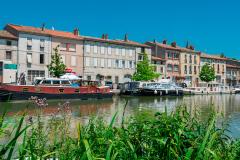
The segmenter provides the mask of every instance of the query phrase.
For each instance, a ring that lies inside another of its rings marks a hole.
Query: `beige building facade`
[[[195,50],[191,47],[187,48],[183,48],[181,49],[180,58],[180,69],[181,77],[184,77],[184,82],[188,85],[186,86],[196,87],[199,85],[199,81],[200,65],[200,52],[194,51]]]
[[[201,53],[200,69],[205,63],[209,63],[214,69],[215,71],[216,79],[210,83],[214,84],[219,85],[219,84],[226,85],[226,62],[227,58],[222,57],[215,55],[211,55],[203,53]],[[203,84],[204,84],[204,82],[200,82]]]
[[[146,52],[150,58],[151,52],[150,48],[146,45],[131,41],[126,38],[126,35],[124,40],[110,40],[106,34],[101,38],[95,38],[85,37],[84,40],[84,79],[93,80],[100,80],[111,81],[116,84],[125,82],[130,80],[136,69],[137,62],[142,60],[141,53]]]
[[[63,63],[67,66],[67,70],[72,71],[70,72],[76,73],[77,76],[82,77],[83,75],[83,42],[80,38],[78,39],[74,39],[58,37],[52,37],[52,50],[57,47],[58,47],[59,55],[60,53]]]
[[[17,72],[17,65],[18,61],[17,57],[18,49],[18,38],[12,34],[4,30],[2,31],[0,31],[0,83],[11,83],[16,82],[17,78],[16,76]]]
[[[152,57],[152,61],[153,63],[156,67],[156,71],[160,73],[162,75],[161,78],[166,78],[171,79],[176,82],[179,83],[185,83],[190,87],[196,87],[198,84],[199,80],[198,75],[199,75],[200,57],[200,53],[194,50],[195,49],[191,46],[185,48],[178,46],[177,46],[176,42],[172,42],[171,44],[167,44],[167,40],[163,40],[163,42],[161,43],[155,41],[153,42],[146,42],[147,45],[151,46]]]

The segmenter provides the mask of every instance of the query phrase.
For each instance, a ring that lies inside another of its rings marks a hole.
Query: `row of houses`
[[[168,44],[166,40],[159,42],[155,41],[151,42],[141,43],[129,40],[127,33],[122,40],[117,40],[109,39],[108,34],[103,34],[100,38],[80,35],[79,31],[77,28],[70,32],[61,31],[46,29],[44,25],[40,27],[34,27],[11,24],[7,24],[0,33],[0,82],[5,83],[9,83],[16,82],[19,76],[23,73],[26,75],[27,82],[31,83],[35,77],[48,77],[49,73],[47,67],[51,60],[51,56],[53,53],[53,49],[59,46],[58,49],[63,61],[66,65],[68,69],[85,79],[92,80],[107,80],[116,83],[122,83],[130,80],[136,69],[137,62],[142,60],[142,53],[146,53],[157,71],[162,75],[158,78],[169,78],[177,82],[184,82],[193,87],[201,85],[201,82],[198,76],[202,65],[207,62],[214,66],[217,77],[213,83],[233,85],[240,83],[240,61],[229,59],[224,57],[209,55],[195,50],[193,46],[189,45],[182,47],[178,46],[176,42]]]

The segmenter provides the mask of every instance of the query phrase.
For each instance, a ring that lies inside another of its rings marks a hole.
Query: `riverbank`
[[[0,155],[7,157],[11,153],[14,157],[22,159],[27,157],[33,159],[45,159],[54,157],[60,159],[153,159],[239,159],[240,147],[240,141],[229,138],[226,134],[226,123],[220,124],[216,121],[218,116],[215,112],[210,112],[208,119],[203,119],[197,110],[192,113],[188,111],[187,107],[181,106],[171,113],[167,112],[154,112],[148,111],[144,112],[140,111],[128,118],[125,117],[125,110],[127,105],[125,105],[123,113],[116,112],[112,117],[110,122],[106,122],[100,117],[92,117],[85,126],[78,122],[74,126],[70,123],[72,119],[71,116],[71,108],[68,102],[59,106],[59,110],[46,121],[41,115],[43,109],[47,107],[46,102],[39,100],[34,100],[38,107],[37,116],[26,116],[20,119],[14,133],[18,132],[21,138],[16,145],[14,138],[18,134],[8,137],[8,142],[13,142],[15,143],[5,143],[1,148]],[[1,127],[1,137],[3,137],[6,129],[14,127],[8,126],[6,127]],[[121,123],[116,124],[116,122],[121,116]],[[11,152],[12,147],[18,149]],[[22,123],[26,120],[26,124]]]

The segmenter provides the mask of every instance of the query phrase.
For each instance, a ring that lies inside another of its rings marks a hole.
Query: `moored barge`
[[[82,80],[76,81],[75,82],[70,80],[65,79],[49,78],[43,78],[41,79],[37,79],[34,83],[33,85],[29,85],[5,84],[1,85],[0,90],[0,101],[17,100],[27,100],[32,96],[37,96],[38,98],[57,99],[93,99],[112,98],[112,92],[108,86],[101,86],[99,82],[95,81],[86,81]]]

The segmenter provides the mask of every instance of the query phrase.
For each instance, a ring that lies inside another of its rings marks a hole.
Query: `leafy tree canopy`
[[[143,60],[137,63],[137,66],[136,71],[133,76],[132,79],[136,81],[147,81],[152,80],[159,77],[160,75],[160,74],[155,72],[154,70],[154,66],[151,65],[149,61],[148,57],[146,53],[143,53]]]
[[[208,82],[212,81],[216,78],[214,68],[212,66],[211,67],[209,63],[207,63],[203,65],[201,70],[199,76],[201,80],[208,83]]]
[[[58,52],[58,50],[59,46],[58,46],[52,50],[54,50],[53,56],[52,54],[51,59],[51,63],[47,66],[50,73],[52,75],[55,77],[59,77],[65,73],[66,65],[64,64],[60,55]]]

